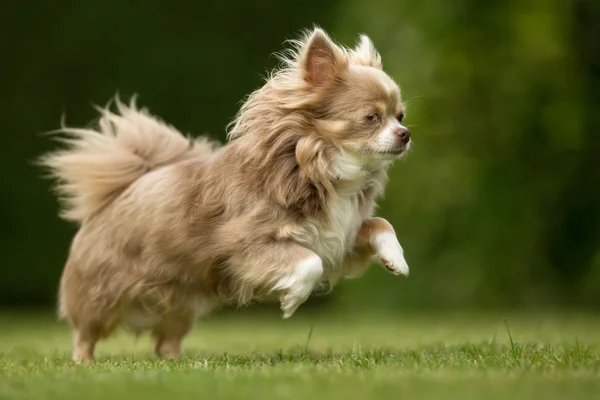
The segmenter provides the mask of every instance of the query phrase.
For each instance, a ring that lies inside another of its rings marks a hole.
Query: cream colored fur
[[[57,180],[57,188],[63,203],[62,217],[80,223],[60,282],[59,311],[74,327],[74,360],[91,361],[96,341],[109,335],[119,323],[138,333],[149,329],[156,339],[156,352],[162,356],[179,357],[181,342],[196,318],[224,304],[240,305],[272,298],[280,299],[284,317],[289,318],[322,282],[333,286],[340,278],[360,276],[376,256],[394,273],[409,274],[401,247],[389,222],[373,216],[376,198],[385,190],[388,166],[411,146],[406,132],[397,131],[404,113],[398,86],[381,69],[381,59],[368,37],[362,36],[355,50],[335,45],[321,29],[313,29],[297,42],[295,49],[285,57],[282,68],[272,74],[262,87],[249,96],[232,124],[227,145],[221,146],[203,138],[192,140],[132,103],[128,107],[116,99],[116,112],[100,108],[100,120],[94,129],[64,128],[66,148],[44,156],[42,162]]]

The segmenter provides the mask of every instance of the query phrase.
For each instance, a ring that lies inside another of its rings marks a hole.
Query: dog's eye
[[[376,113],[370,113],[365,117],[367,121],[371,122],[375,122],[375,121],[379,120],[379,115]]]
[[[402,122],[402,121],[404,118],[404,113],[400,113],[397,117],[398,122]]]

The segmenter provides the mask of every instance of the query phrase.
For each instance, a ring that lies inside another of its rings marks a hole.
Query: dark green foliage
[[[464,306],[582,305],[597,307],[600,300],[600,101],[600,49],[598,45],[600,2],[588,0],[553,0],[533,2],[430,1],[356,0],[322,3],[315,0],[293,3],[265,0],[257,2],[222,1],[209,3],[40,1],[6,3],[0,49],[3,55],[0,118],[5,141],[0,159],[0,266],[0,304],[53,303],[58,279],[74,228],[56,218],[57,204],[32,161],[53,144],[40,133],[56,128],[64,111],[68,124],[82,125],[94,118],[92,103],[105,104],[117,90],[125,97],[139,92],[141,103],[183,131],[224,138],[224,129],[243,97],[262,83],[262,76],[276,63],[271,53],[282,50],[282,41],[317,23],[343,43],[352,44],[360,32],[368,33],[383,56],[384,68],[400,83],[409,106],[406,120],[415,139],[414,152],[392,170],[390,187],[380,213],[394,223],[412,270],[409,280],[396,279],[379,270],[357,282],[345,284],[330,296],[351,309],[414,307],[449,308]]]

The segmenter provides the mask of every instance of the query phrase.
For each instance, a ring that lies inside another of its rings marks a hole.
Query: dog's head
[[[411,145],[410,131],[402,124],[405,114],[405,108],[401,100],[399,87],[382,69],[381,58],[368,36],[362,35],[355,49],[345,49],[337,45],[320,29],[315,29],[300,44],[300,50],[294,64],[308,89],[319,100],[310,102],[309,107],[313,124],[320,135],[345,151],[365,159],[393,159],[406,153]]]
[[[382,190],[386,167],[395,159],[407,153],[411,144],[410,132],[402,124],[405,114],[405,108],[401,100],[399,87],[382,69],[381,58],[369,38],[363,35],[354,49],[337,46],[322,29],[316,28],[304,35],[302,39],[293,42],[296,46],[280,57],[284,65],[270,74],[264,85],[247,98],[229,127],[228,138],[235,141],[244,170],[253,172],[279,202],[304,208],[309,211],[322,206],[324,193],[333,191],[365,189],[365,184],[374,189],[372,195],[377,195]]]
[[[347,172],[351,170],[361,172],[358,164],[371,165],[377,168],[405,154],[411,146],[410,131],[402,124],[405,114],[405,107],[401,100],[399,87],[383,70],[380,56],[367,36],[361,36],[356,47],[352,49],[336,45],[322,29],[315,28],[293,43],[295,47],[281,57],[284,65],[269,76],[264,86],[252,93],[243,104],[231,125],[228,135],[229,139],[241,139],[245,158],[263,167],[287,172],[300,164],[306,176],[332,175],[326,170],[334,165],[336,169],[349,169],[345,171],[333,171],[336,177],[353,178]]]

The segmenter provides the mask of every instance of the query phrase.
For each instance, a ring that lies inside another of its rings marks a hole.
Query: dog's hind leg
[[[75,329],[73,333],[74,339],[73,348],[73,354],[72,358],[74,362],[79,363],[87,363],[92,362],[94,358],[94,354],[95,346],[99,338],[97,334],[93,331],[82,329],[84,330]]]
[[[66,307],[61,311],[72,327],[73,331],[73,351],[72,360],[78,363],[93,361],[95,345],[100,340],[109,336],[116,326],[120,319],[120,313],[118,307],[103,307],[96,303],[75,302],[73,298],[70,307]]]
[[[74,342],[73,361],[80,363],[88,363],[94,361],[94,352],[96,344],[99,340],[108,336],[114,328],[117,322],[118,317],[116,314],[112,314],[109,318],[78,321],[73,324],[74,328],[73,332],[74,336]]]
[[[183,339],[193,326],[195,316],[193,312],[183,312],[162,317],[159,323],[153,327],[152,334],[156,340],[155,349],[155,353],[160,357],[175,359],[179,359],[181,355],[181,344]]]

